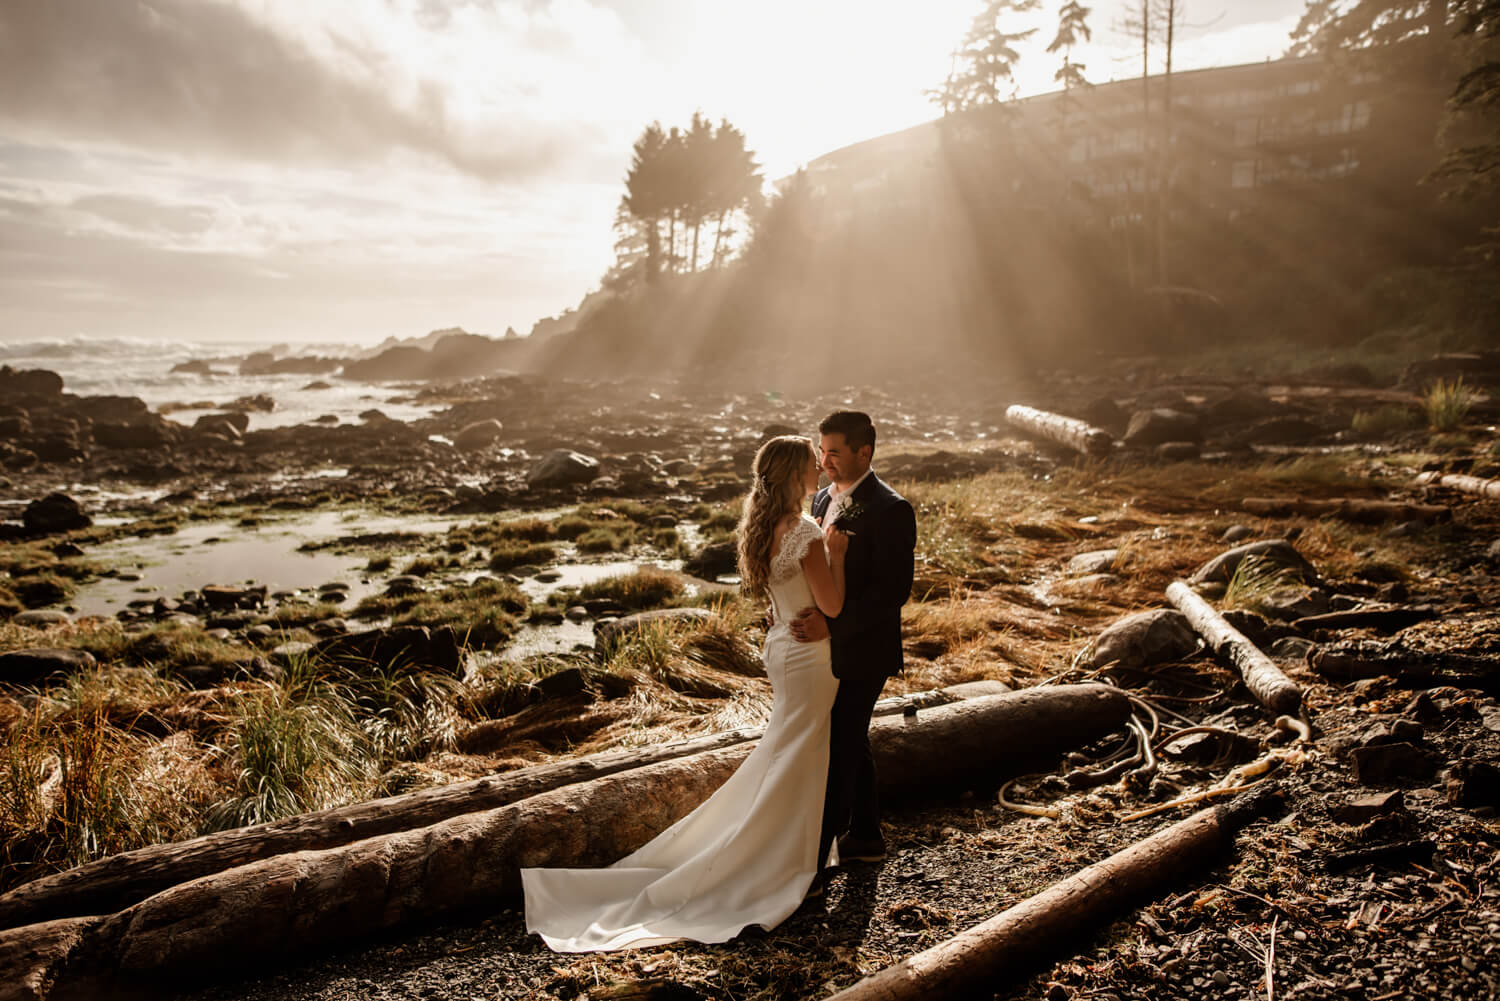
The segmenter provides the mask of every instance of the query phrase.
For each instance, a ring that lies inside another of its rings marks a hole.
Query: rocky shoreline
[[[1053,775],[1021,784],[1010,795],[1060,805],[1060,816],[1040,821],[997,806],[995,788],[975,788],[961,801],[899,803],[891,818],[892,861],[839,877],[826,903],[741,946],[670,949],[588,963],[559,961],[526,937],[513,910],[411,934],[258,981],[219,986],[212,997],[812,997],[929,945],[1172,819],[1109,820],[1169,800],[1291,740],[1164,607],[1164,586],[1199,569],[1208,595],[1304,689],[1314,731],[1312,751],[1280,769],[1283,810],[1245,835],[1234,859],[1128,916],[1101,916],[1101,932],[1000,998],[1162,997],[1222,990],[1271,994],[1245,959],[1280,929],[1277,997],[1376,997],[1494,997],[1491,951],[1500,943],[1500,907],[1490,886],[1500,843],[1500,619],[1493,614],[1500,557],[1496,502],[1417,483],[1417,473],[1500,474],[1490,398],[1474,398],[1454,432],[1431,432],[1419,390],[1436,377],[1493,385],[1496,359],[1467,355],[1419,363],[1389,386],[1355,370],[1295,382],[1162,374],[1143,364],[1103,373],[948,387],[854,388],[802,400],[663,379],[588,383],[517,374],[426,386],[414,396],[443,410],[408,424],[369,410],[358,422],[256,430],[232,407],[181,426],[130,397],[73,397],[53,372],[0,370],[0,538],[8,571],[0,586],[0,719],[15,730],[57,680],[116,669],[152,673],[180,686],[130,717],[102,700],[112,728],[157,740],[224,733],[227,708],[247,691],[286,691],[311,663],[356,673],[378,663],[465,694],[456,715],[418,727],[373,788],[385,793],[502,770],[614,739],[640,700],[674,707],[667,725],[711,728],[763,704],[754,683],[715,670],[753,645],[757,610],[726,604],[734,511],[756,446],[767,434],[809,432],[823,412],[851,402],[880,416],[879,470],[919,500],[926,536],[908,628],[908,690],[988,677],[1019,687],[1047,681],[1106,678],[1210,734],[1166,743],[1156,775],[1080,791]],[[103,623],[67,611],[77,588],[141,569],[97,562],[99,546],[226,522],[229,536],[286,518],[339,512],[353,519],[349,532],[303,544],[349,554],[360,577],[281,590],[233,571],[164,593],[147,570],[128,606]],[[671,643],[693,645],[711,618],[716,653],[622,668],[603,653],[614,641],[511,668],[496,660],[523,631],[571,624],[605,638],[637,612],[673,605]],[[1006,408],[1017,402],[1085,419],[1116,440],[1106,455],[1086,459],[1008,426]],[[46,857],[46,835],[9,833],[4,890]],[[446,519],[423,533],[359,530],[374,516]],[[1254,574],[1206,569],[1237,546],[1259,541]],[[567,571],[629,564],[628,583],[568,583]],[[1250,490],[1321,501],[1325,507],[1249,509]]]

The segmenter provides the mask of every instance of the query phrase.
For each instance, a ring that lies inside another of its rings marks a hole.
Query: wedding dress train
[[[527,927],[558,952],[607,951],[655,945],[682,939],[708,943],[726,942],[751,924],[772,929],[799,907],[819,867],[816,858],[829,755],[829,714],[839,684],[831,672],[829,642],[799,643],[788,632],[792,616],[814,602],[800,563],[812,541],[822,536],[818,524],[805,516],[784,535],[769,572],[775,619],[762,653],[774,696],[772,713],[757,747],[711,798],[634,853],[603,869],[522,869]]]

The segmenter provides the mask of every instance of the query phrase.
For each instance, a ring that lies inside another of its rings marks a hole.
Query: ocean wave
[[[150,359],[158,364],[200,359],[238,360],[258,351],[274,350],[277,357],[317,355],[328,357],[351,357],[362,348],[358,345],[330,343],[244,342],[212,342],[186,341],[168,338],[102,337],[79,335],[69,338],[51,338],[20,341],[0,341],[0,359],[7,362],[25,360],[45,361],[52,360]]]

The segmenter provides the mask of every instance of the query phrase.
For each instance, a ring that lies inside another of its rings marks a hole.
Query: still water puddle
[[[385,532],[436,533],[469,519],[379,516],[367,512],[334,510],[247,525],[225,520],[191,524],[170,535],[121,539],[91,548],[87,558],[116,569],[122,576],[102,578],[79,588],[73,603],[83,615],[112,615],[136,599],[163,596],[173,597],[208,584],[233,585],[266,584],[271,592],[309,589],[335,581],[348,584],[349,606],[380,589],[384,582],[371,579],[366,569],[367,555],[299,550],[302,545],[346,536]]]

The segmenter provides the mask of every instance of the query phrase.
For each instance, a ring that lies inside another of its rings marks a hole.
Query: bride
[[[754,459],[752,484],[739,526],[739,567],[746,594],[771,600],[774,619],[761,654],[774,694],[773,710],[757,747],[710,798],[637,851],[604,869],[522,869],[527,930],[539,934],[551,949],[561,952],[611,951],[688,939],[706,943],[726,942],[751,924],[771,929],[793,913],[808,894],[824,860],[816,859],[828,764],[830,711],[839,683],[832,675],[829,641],[796,642],[788,628],[797,611],[814,603],[826,616],[837,616],[844,602],[844,558],[849,536],[834,528],[826,535],[802,510],[803,499],[817,490],[819,466],[809,439],[783,435],[765,442]]]

